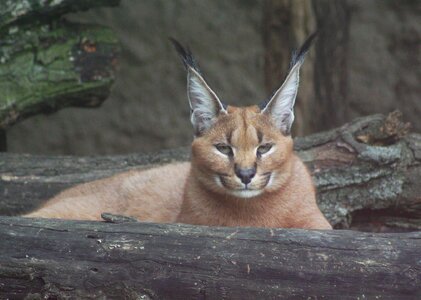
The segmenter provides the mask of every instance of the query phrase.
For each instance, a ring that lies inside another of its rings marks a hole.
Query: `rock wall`
[[[405,119],[412,123],[414,131],[421,132],[421,24],[420,20],[421,10],[421,2],[414,0],[395,1],[389,0],[385,1],[377,0],[373,1],[353,0],[351,4],[351,20],[348,65],[349,69],[347,102],[348,112],[348,121],[357,116],[378,112],[386,113],[398,108],[402,111]]]
[[[225,102],[244,105],[263,100],[266,96],[264,91],[263,76],[264,51],[261,39],[260,29],[262,13],[262,1],[225,1],[149,0],[145,1],[123,0],[118,8],[95,9],[89,12],[70,16],[71,20],[104,24],[114,28],[121,40],[123,50],[116,82],[111,95],[100,108],[91,110],[76,108],[66,109],[52,115],[34,117],[17,125],[8,131],[8,147],[10,152],[46,153],[51,154],[104,154],[149,151],[189,144],[192,138],[192,131],[189,119],[189,108],[186,93],[186,75],[180,60],[167,38],[171,36],[190,45],[210,85]]]
[[[255,1],[229,1],[149,0],[145,1],[123,0],[119,8],[96,9],[86,13],[69,16],[71,20],[104,24],[114,29],[121,39],[123,51],[116,83],[110,97],[101,108],[91,110],[74,108],[64,110],[52,115],[35,117],[16,125],[8,131],[8,146],[10,152],[56,154],[109,154],[152,151],[159,149],[188,145],[192,137],[185,87],[185,73],[167,38],[172,36],[191,46],[210,85],[226,103],[245,105],[259,102],[267,96],[264,86],[264,49],[262,39],[263,0]],[[336,105],[346,105],[346,122],[357,116],[381,112],[386,113],[397,108],[403,111],[405,119],[411,121],[416,131],[421,131],[421,79],[420,54],[421,26],[419,20],[420,6],[418,1],[348,0],[351,11],[350,40],[348,63],[349,78],[346,102]]]

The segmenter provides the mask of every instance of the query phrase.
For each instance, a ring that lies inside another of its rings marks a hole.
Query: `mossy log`
[[[6,150],[6,129],[18,121],[39,113],[50,113],[69,106],[92,107],[100,105],[108,96],[113,82],[119,47],[118,40],[110,29],[100,26],[73,24],[59,18],[62,14],[86,9],[98,6],[117,5],[120,0],[57,0],[53,1],[35,0],[24,0],[10,1],[0,1],[0,81],[0,151]]]
[[[50,19],[68,13],[85,10],[96,7],[105,6],[115,6],[119,4],[120,0],[2,0],[0,3],[0,29],[12,25],[23,23],[35,23],[41,21],[45,21],[46,18]]]
[[[71,24],[63,21],[59,21],[49,25],[39,25],[27,29],[20,27],[16,27],[17,31],[8,35],[1,41],[0,60],[0,89],[2,93],[0,100],[0,129],[5,128],[26,117],[41,113],[50,113],[62,108],[73,105],[90,107],[99,105],[108,96],[114,76],[114,70],[118,48],[118,43],[113,33],[105,27]]]
[[[319,231],[291,229],[237,228],[206,227],[170,224],[127,223],[113,224],[101,222],[69,221],[46,219],[29,219],[13,217],[0,217],[0,298],[5,299],[335,299],[421,299],[421,262],[419,252],[421,245],[421,232],[378,234],[347,231]]]
[[[357,119],[337,129],[301,138],[295,138],[295,147],[298,154],[304,161],[312,173],[318,192],[319,205],[331,223],[338,228],[354,228],[373,231],[402,231],[421,230],[421,185],[419,184],[421,176],[421,134],[407,134],[408,126],[400,121],[398,112],[387,116],[375,115]],[[79,183],[90,181],[130,169],[147,167],[156,164],[162,164],[177,160],[188,160],[189,154],[188,148],[146,155],[136,154],[121,156],[92,157],[38,156],[0,153],[0,214],[12,215],[33,209],[45,200],[62,190]]]

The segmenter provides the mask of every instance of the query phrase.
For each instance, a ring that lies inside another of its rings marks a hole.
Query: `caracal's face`
[[[299,83],[299,71],[305,56],[316,34],[314,33],[306,40],[301,48],[293,56],[289,72],[280,88],[276,90],[271,98],[260,105],[240,108],[225,106],[204,79],[190,51],[176,41],[172,40],[175,47],[182,59],[187,71],[187,88],[189,103],[191,111],[191,120],[196,137],[192,145],[192,163],[198,180],[202,183],[202,187],[218,193],[243,198],[252,198],[279,189],[286,181],[291,167],[292,143],[290,132],[294,117],[293,111]]]
[[[267,115],[262,114],[257,106],[238,108],[229,106],[226,114],[220,115],[212,127],[203,135],[194,140],[192,146],[192,161],[198,173],[198,178],[206,188],[221,194],[227,194],[241,198],[249,198],[258,196],[265,192],[274,191],[284,184],[286,179],[283,175],[289,166],[286,162],[291,154],[293,145],[291,137],[283,135],[278,128],[273,125]]]

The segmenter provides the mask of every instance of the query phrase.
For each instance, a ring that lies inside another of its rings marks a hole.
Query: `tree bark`
[[[421,264],[419,254],[421,246],[421,233],[387,234],[373,234],[345,231],[320,231],[250,228],[225,228],[167,224],[129,223],[113,224],[108,223],[1,217],[0,225],[0,297],[11,299],[83,299],[90,298],[147,299],[278,299],[282,298],[313,299],[415,299],[421,297]]]
[[[57,17],[64,14],[73,12],[86,10],[91,8],[105,6],[115,6],[119,4],[120,0],[64,0],[56,1],[34,0],[15,0],[11,1],[0,1],[0,29],[11,25],[15,25],[23,23],[36,23],[37,19],[41,17],[46,17],[50,18]]]
[[[355,120],[336,129],[302,138],[295,138],[295,149],[311,171],[317,189],[319,206],[332,224],[338,228],[354,228],[373,231],[398,231],[421,230],[421,187],[418,182],[421,177],[421,134],[406,134],[409,126],[401,122],[398,113],[393,113],[387,117],[375,115]],[[37,156],[0,153],[0,214],[12,215],[33,209],[45,200],[62,190],[79,183],[90,181],[130,169],[146,167],[156,164],[167,163],[176,160],[188,160],[188,149],[182,149],[147,155],[134,154],[125,156],[90,157]]]
[[[3,1],[0,5],[0,32],[3,38],[0,42],[0,89],[2,93],[0,100],[0,130],[5,129],[20,120],[39,113],[50,113],[68,106],[95,107],[99,105],[107,98],[113,81],[119,46],[118,42],[112,31],[104,27],[98,26],[74,24],[58,19],[59,14],[107,4],[118,4],[117,0],[101,1],[47,1],[34,0],[30,1]]]

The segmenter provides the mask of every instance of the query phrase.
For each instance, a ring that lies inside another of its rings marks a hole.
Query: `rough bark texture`
[[[52,1],[38,0],[6,0],[0,2],[0,29],[4,28],[4,27],[28,21],[34,23],[38,21],[37,18],[56,17],[66,13],[86,10],[90,8],[102,6],[114,6],[119,4],[120,0],[56,0]]]
[[[264,25],[264,42],[266,50],[265,57],[265,76],[267,92],[271,92],[279,85],[279,78],[285,75],[288,68],[291,55],[290,50],[296,48],[311,33],[318,29],[318,39],[314,46],[315,50],[309,54],[301,72],[301,84],[296,106],[298,119],[295,133],[301,135],[320,131],[342,124],[347,106],[346,100],[347,86],[347,48],[349,36],[350,17],[351,13],[347,1],[339,1],[317,0],[312,1],[300,0],[296,1],[286,0],[279,1],[269,0],[265,2]]]
[[[119,49],[118,42],[111,30],[100,26],[81,25],[73,24],[57,19],[61,14],[98,6],[118,4],[119,0],[75,1],[64,0],[54,1],[26,0],[18,1],[3,1],[0,5],[0,33],[2,37],[0,44],[0,89],[2,93],[0,100],[0,131],[25,118],[40,113],[50,113],[68,106],[77,106],[90,107],[97,106],[105,100],[109,93],[114,77],[114,69]],[[4,136],[2,144],[6,144]]]
[[[421,177],[421,135],[415,134],[405,135],[408,129],[407,124],[401,123],[398,112],[387,116],[375,115],[359,119],[336,129],[307,137],[295,139],[295,148],[312,173],[317,187],[319,205],[331,223],[338,228],[355,228],[374,231],[401,231],[421,229],[421,187],[418,182]],[[34,156],[28,155],[0,154],[0,214],[12,215],[32,209],[61,190],[79,183],[109,176],[115,173],[134,168],[139,168],[154,164],[166,163],[175,160],[188,160],[188,149],[181,149],[149,155],[136,154],[124,156],[95,157]]]
[[[108,95],[113,81],[116,58],[118,51],[118,43],[113,34],[109,29],[103,27],[71,24],[61,21],[46,25],[41,25],[26,27],[16,27],[17,32],[7,35],[1,42],[2,46],[0,52],[0,90],[4,91],[0,100],[0,128],[6,128],[24,118],[40,113],[50,113],[68,106],[83,106],[87,107],[98,106]]]
[[[42,220],[2,217],[0,223],[0,296],[9,299],[115,299],[292,299],[419,299],[421,295],[421,264],[419,254],[421,243],[421,233],[389,234],[377,234],[346,231],[317,231],[247,228],[212,228],[196,226],[137,223],[112,224],[99,222],[86,222],[51,220]]]
[[[400,122],[400,113],[395,112],[386,117],[375,115],[355,120],[337,129],[296,140],[295,144],[299,154],[306,163],[312,173],[317,187],[320,206],[331,222],[339,227],[360,226],[360,229],[375,230],[412,229],[421,229],[421,190],[417,182],[421,176],[421,168],[419,154],[421,143],[421,136],[417,134],[406,135],[409,125]],[[385,219],[361,224],[355,222],[354,215],[369,214],[373,212],[385,212]]]

